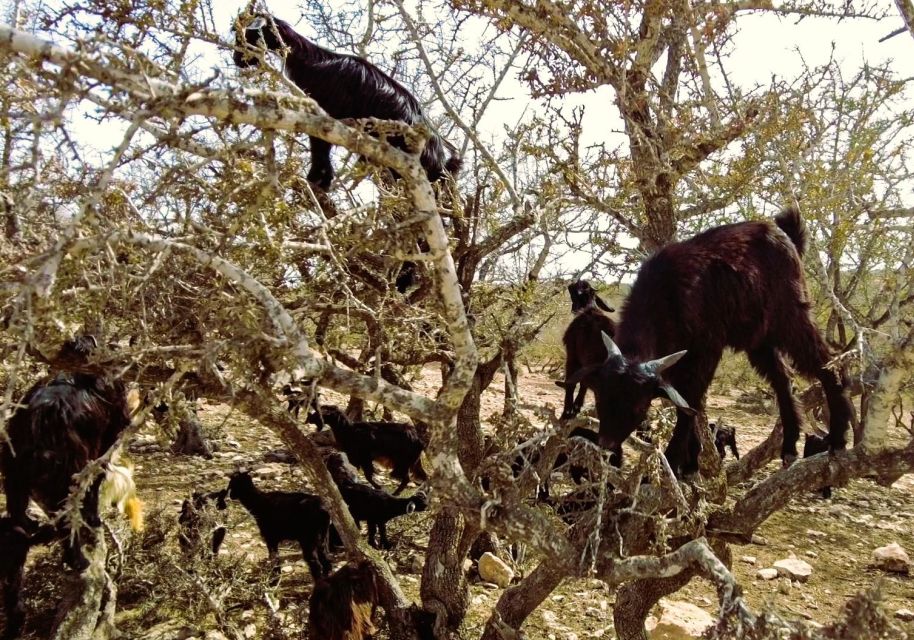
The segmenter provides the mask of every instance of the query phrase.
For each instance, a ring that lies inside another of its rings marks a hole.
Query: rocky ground
[[[172,456],[158,441],[157,428],[151,421],[132,445],[137,481],[151,520],[146,534],[125,545],[119,621],[128,637],[172,638],[203,637],[207,628],[240,637],[300,637],[312,579],[296,547],[282,549],[283,572],[279,586],[270,586],[266,572],[266,550],[248,514],[236,502],[224,516],[230,530],[218,560],[192,570],[178,554],[175,528],[181,500],[192,491],[224,488],[229,473],[239,465],[251,468],[259,485],[275,488],[301,487],[303,476],[293,465],[271,461],[269,454],[282,445],[270,431],[221,405],[202,405],[200,416],[219,448],[213,460]],[[734,571],[753,610],[769,606],[780,614],[825,623],[839,614],[849,596],[879,583],[886,609],[898,617],[899,628],[914,638],[914,621],[903,612],[914,610],[914,576],[878,568],[873,560],[873,550],[894,543],[914,552],[914,476],[906,476],[887,489],[862,480],[837,489],[829,501],[810,491],[764,524],[754,544],[733,547]],[[565,581],[530,618],[524,628],[530,638],[612,638],[612,596],[596,579]],[[654,611],[652,638],[682,638],[698,632],[716,611],[716,597],[710,585],[697,579]],[[740,450],[746,452],[766,436],[774,420],[764,402],[749,401],[739,389],[711,395],[708,415],[736,428]],[[418,600],[419,576],[431,515],[424,513],[393,521],[389,528],[394,547],[387,555],[408,595]],[[30,638],[45,637],[52,620],[47,608],[61,594],[54,563],[47,552],[35,554],[34,571],[27,581]],[[502,589],[479,581],[473,583],[466,638],[476,637]],[[561,405],[560,391],[545,374],[526,374],[519,392],[524,403]],[[503,381],[496,380],[484,397],[483,415],[486,420],[501,413]],[[432,391],[438,379],[431,368],[415,385]],[[533,557],[517,568],[522,573],[536,565]],[[772,463],[763,473],[776,473],[779,463]],[[796,559],[777,571],[780,560]],[[221,636],[214,631],[205,637],[215,640]]]

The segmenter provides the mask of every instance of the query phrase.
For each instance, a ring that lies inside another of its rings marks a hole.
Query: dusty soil
[[[265,581],[266,551],[248,514],[235,502],[225,516],[230,531],[216,563],[209,563],[227,578],[218,590],[212,576],[188,574],[179,557],[175,538],[180,501],[192,491],[224,488],[228,473],[241,464],[253,470],[257,483],[266,488],[302,488],[303,474],[292,465],[265,461],[264,454],[282,445],[270,431],[221,405],[201,405],[200,416],[219,448],[212,461],[174,456],[156,441],[158,428],[150,421],[132,446],[137,482],[150,514],[150,533],[125,551],[136,567],[125,569],[120,624],[128,637],[151,637],[150,629],[162,632],[156,638],[202,636],[205,629],[233,629],[245,637],[300,637],[311,588],[311,577],[297,549],[290,545],[282,549],[283,575],[277,588]],[[769,606],[781,614],[825,623],[837,616],[850,596],[879,582],[887,611],[914,607],[914,577],[885,573],[870,566],[871,550],[895,541],[914,553],[914,476],[906,476],[887,489],[862,480],[836,490],[831,501],[809,491],[758,529],[764,544],[733,547],[734,570],[753,609]],[[612,638],[612,596],[597,579],[565,581],[528,620],[524,628],[530,638]],[[431,514],[425,513],[394,520],[388,528],[395,548],[386,553],[407,594],[418,600],[419,575]],[[739,448],[744,453],[764,439],[774,421],[769,407],[738,402],[742,394],[738,389],[720,390],[709,398],[709,416],[736,426]],[[38,567],[26,581],[30,637],[44,637],[52,621],[48,607],[58,595],[55,551],[34,553]],[[807,584],[757,580],[756,571],[792,553],[814,566]],[[502,590],[477,582],[472,585],[471,606],[465,637],[475,639]],[[524,403],[561,405],[561,394],[547,375],[524,373],[519,394]],[[708,584],[696,579],[672,599],[691,602],[714,616],[716,597]],[[497,378],[483,398],[483,420],[502,413],[504,381]],[[220,620],[199,603],[205,593],[216,594],[226,609]],[[433,391],[438,382],[437,371],[429,368],[416,383],[417,390]],[[537,561],[529,556],[520,570],[529,572]],[[898,623],[914,637],[914,622]],[[779,463],[772,463],[763,473],[776,473]],[[183,635],[167,631],[182,626]],[[328,393],[324,401],[341,401]],[[742,557],[754,556],[752,564]]]

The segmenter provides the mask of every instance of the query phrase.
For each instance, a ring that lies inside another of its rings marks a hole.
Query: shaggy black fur
[[[426,121],[420,105],[411,92],[372,63],[354,55],[340,54],[318,46],[296,32],[284,20],[258,15],[247,18],[244,23],[236,26],[235,64],[242,68],[257,65],[260,59],[249,47],[265,48],[274,52],[287,47],[285,71],[291,80],[311,97],[331,116],[337,119],[354,118],[372,118],[401,121],[411,125]],[[443,140],[438,135],[431,135],[419,159],[430,181],[437,181],[447,173],[455,176],[461,167],[461,159],[455,155],[448,158]],[[331,184],[334,174],[330,158],[331,144],[319,138],[311,137],[312,166],[307,179],[326,190]],[[401,136],[388,140],[395,146],[405,150],[405,143]]]
[[[288,540],[297,541],[300,545],[303,557],[315,580],[329,574],[332,568],[328,555],[328,543],[330,523],[330,516],[318,496],[299,492],[261,491],[256,488],[249,473],[245,471],[238,471],[231,475],[227,490],[229,498],[237,499],[254,518],[271,558],[275,560],[280,542]]]
[[[829,448],[827,436],[812,433],[805,435],[803,454],[803,458],[807,458],[818,454],[827,452]],[[820,493],[823,498],[828,499],[832,497],[832,490],[831,486],[826,486],[821,489]]]
[[[616,327],[615,322],[605,313],[615,311],[602,300],[587,281],[580,280],[567,286],[572,302],[572,311],[575,315],[566,330],[563,337],[566,353],[565,381],[569,380],[582,368],[602,363],[606,358],[606,351],[600,333],[605,333],[611,337],[615,335]],[[578,395],[574,397],[575,385],[564,382],[555,383],[566,389],[562,415],[563,419],[575,417],[580,411],[583,405],[588,387],[597,381],[592,375],[581,380]]]
[[[425,446],[414,426],[406,423],[388,422],[350,422],[346,416],[338,407],[331,405],[322,405],[319,410],[309,414],[307,421],[321,430],[325,424],[330,426],[338,447],[347,454],[349,461],[363,472],[367,480],[376,488],[381,487],[374,479],[374,460],[391,469],[391,477],[401,482],[393,495],[399,495],[406,487],[412,475],[418,485],[428,479],[420,458]]]
[[[368,561],[363,560],[357,563],[351,563],[342,567],[328,577],[317,581],[309,601],[309,637],[313,640],[365,640],[377,632],[371,620],[378,602],[378,590],[374,574]]]
[[[685,241],[668,245],[643,264],[623,309],[615,344],[609,343],[610,356],[605,363],[580,371],[569,383],[595,374],[599,379],[596,389],[601,445],[612,450],[619,446],[646,417],[652,398],[666,395],[677,405],[678,421],[665,454],[677,476],[697,472],[700,443],[695,428],[694,409],[702,409],[705,394],[725,348],[746,352],[753,367],[773,385],[784,429],[782,455],[785,465],[796,459],[800,420],[783,358],[786,354],[801,374],[818,379],[824,387],[830,414],[829,449],[844,449],[851,408],[840,376],[824,366],[829,359],[828,348],[812,321],[801,259],[805,243],[805,228],[797,209],[789,208],[770,221],[736,223],[714,228]]]
[[[740,455],[737,446],[735,437],[736,427],[727,427],[722,424],[712,423],[708,423],[712,431],[715,447],[722,461],[725,457],[726,453],[726,448],[729,447],[735,458],[739,461]]]
[[[326,465],[351,513],[352,517],[360,525],[363,521],[368,523],[368,542],[373,547],[387,549],[391,546],[386,534],[386,523],[396,517],[426,510],[428,503],[427,497],[421,490],[409,498],[397,498],[381,490],[360,482],[356,476],[354,468],[349,465],[344,453],[335,452],[325,457]],[[380,533],[380,544],[377,539],[376,533]]]

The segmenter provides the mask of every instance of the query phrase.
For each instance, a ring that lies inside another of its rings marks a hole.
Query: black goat
[[[179,543],[184,553],[191,554],[200,548],[202,534],[207,528],[211,533],[210,548],[213,555],[217,555],[226,535],[226,527],[217,524],[212,512],[212,504],[218,510],[224,510],[228,507],[226,501],[228,489],[206,493],[198,492],[193,492],[191,498],[183,500],[179,517]]]
[[[308,382],[294,385],[290,384],[285,384],[282,389],[282,393],[285,397],[287,402],[287,410],[298,420],[301,409],[309,405],[310,392],[304,388],[304,384],[311,384]],[[314,401],[311,401],[312,405]]]
[[[0,445],[0,467],[3,473],[8,512],[14,523],[29,531],[33,524],[26,514],[29,498],[33,499],[48,515],[55,515],[63,508],[71,487],[72,478],[90,462],[109,450],[120,434],[130,424],[130,412],[124,383],[119,380],[84,372],[60,373],[50,380],[37,383],[28,390],[7,424],[7,440]],[[83,519],[89,526],[99,526],[98,495],[104,476],[100,475],[93,483],[86,494],[81,508]],[[83,336],[65,345],[60,355],[70,361],[85,360],[98,345],[93,336]],[[79,552],[79,532],[66,536],[65,559],[71,566],[81,568],[84,560]]]
[[[391,477],[401,482],[393,494],[398,496],[406,487],[412,475],[418,485],[428,479],[421,463],[421,455],[424,445],[415,427],[407,423],[387,422],[350,422],[346,416],[338,407],[331,405],[321,405],[318,410],[309,414],[307,421],[321,430],[325,424],[330,426],[339,449],[346,453],[353,465],[362,470],[370,484],[376,488],[381,487],[374,479],[374,460],[389,467]]]
[[[517,444],[521,449],[512,462],[511,467],[513,477],[517,478],[529,467],[538,463],[540,459],[543,443],[533,446],[524,446],[527,441],[519,440]],[[574,448],[582,445],[573,438],[580,438],[597,445],[598,433],[583,427],[577,427],[569,433],[567,446]],[[590,478],[590,471],[587,466],[571,463],[568,469],[569,475],[576,484],[580,484],[584,478]],[[537,499],[543,501],[549,501],[550,497],[549,477],[547,477],[537,486]],[[569,464],[569,455],[565,450],[557,455],[551,470],[556,471]],[[491,487],[491,478],[483,474],[480,479],[482,489],[488,492]]]
[[[248,471],[237,471],[231,475],[227,490],[228,497],[239,501],[254,518],[260,533],[267,547],[271,559],[276,559],[279,543],[286,540],[297,541],[300,545],[303,557],[308,566],[315,581],[331,572],[332,566],[328,557],[328,544],[330,524],[330,516],[318,496],[299,492],[261,491],[256,488]]]
[[[377,631],[372,622],[372,618],[378,601],[378,587],[370,564],[366,559],[356,563],[351,563],[342,567],[328,577],[317,581],[309,601],[309,637],[313,640],[364,640],[373,636]]]
[[[25,614],[19,597],[23,575],[23,570],[29,549],[33,546],[50,542],[59,534],[53,525],[43,525],[33,532],[28,531],[10,517],[0,517],[0,583],[3,587],[3,598],[6,626],[1,638],[9,640],[20,637],[25,618]]]
[[[818,454],[827,452],[829,449],[827,436],[814,433],[805,435],[803,454],[804,459]],[[820,493],[823,498],[828,499],[832,498],[832,490],[831,486],[826,486],[821,489]]]
[[[711,429],[716,449],[721,460],[725,459],[726,451],[726,447],[729,447],[735,458],[739,461],[740,457],[735,438],[736,427],[727,427],[721,422],[708,424]]]
[[[817,378],[822,383],[830,411],[829,449],[844,449],[845,435],[852,411],[840,377],[824,366],[829,358],[828,348],[811,319],[801,258],[805,245],[805,227],[797,210],[790,207],[777,216],[774,221],[744,222],[717,227],[682,242],[667,245],[644,263],[628,297],[616,335],[617,345],[607,334],[604,339],[608,354],[605,362],[583,368],[566,383],[595,378],[601,445],[615,450],[646,417],[653,397],[666,396],[677,406],[678,420],[665,454],[678,477],[696,472],[701,445],[695,428],[694,409],[703,409],[704,396],[726,346],[746,352],[753,367],[770,382],[775,392],[784,429],[782,456],[785,466],[795,460],[800,420],[782,355],[788,356],[801,374]]]
[[[349,509],[350,513],[357,524],[368,522],[368,542],[373,547],[387,549],[391,546],[387,537],[386,523],[396,517],[426,510],[428,503],[427,497],[421,489],[408,499],[395,497],[381,490],[360,482],[356,476],[354,467],[349,465],[345,453],[333,452],[325,458],[326,465]],[[377,533],[380,533],[380,545],[377,539]]]
[[[426,120],[418,101],[409,90],[371,63],[357,56],[336,53],[318,46],[296,32],[285,21],[265,15],[255,15],[236,21],[236,42],[233,60],[238,67],[245,68],[259,64],[259,57],[251,47],[285,52],[285,72],[292,81],[312,98],[333,118],[372,118],[401,121],[412,126]],[[431,135],[419,159],[430,181],[437,181],[447,173],[455,176],[462,165],[459,156],[447,157],[444,141],[438,135]],[[331,144],[319,138],[311,136],[312,166],[306,178],[326,190],[331,184],[334,174],[330,158]],[[405,150],[405,142],[400,135],[389,139],[392,145]]]
[[[602,363],[607,356],[600,334],[605,333],[611,337],[615,335],[616,324],[606,313],[615,311],[601,299],[593,288],[587,281],[579,280],[567,286],[572,304],[572,311],[575,315],[563,335],[566,354],[565,381],[555,383],[565,389],[565,395],[562,415],[563,419],[573,418],[579,413],[583,405],[588,387],[597,381],[592,375],[584,377],[579,381],[580,389],[575,399],[574,394],[576,384],[567,382],[584,368]]]

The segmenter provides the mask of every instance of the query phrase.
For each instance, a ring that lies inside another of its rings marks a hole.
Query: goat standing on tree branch
[[[259,54],[251,49],[264,49],[283,52],[285,56],[284,71],[292,81],[312,98],[333,118],[372,118],[401,121],[411,126],[426,121],[419,102],[411,92],[370,62],[356,56],[336,53],[318,46],[296,32],[285,21],[265,15],[241,16],[236,22],[236,43],[233,60],[238,67],[244,68],[259,65]],[[455,176],[460,169],[461,159],[455,155],[447,157],[445,146],[451,146],[436,135],[431,135],[419,159],[431,182],[438,181],[448,173]],[[307,179],[327,191],[334,176],[330,155],[331,144],[319,138],[310,136],[312,163]],[[398,135],[388,141],[400,149],[406,149],[405,140]]]
[[[726,347],[746,352],[752,366],[773,386],[783,426],[782,459],[787,466],[797,457],[800,417],[791,389],[783,356],[788,356],[801,374],[821,381],[830,412],[829,449],[842,450],[852,410],[840,376],[825,366],[830,358],[826,344],[811,319],[801,257],[805,247],[806,229],[797,209],[789,207],[773,220],[737,223],[713,228],[688,240],[666,246],[644,263],[627,299],[615,340],[604,333],[603,339],[608,355],[604,362],[581,369],[565,383],[571,384],[595,377],[601,446],[614,451],[645,419],[653,397],[668,397],[677,407],[678,419],[665,455],[678,477],[696,472],[701,444],[696,432],[695,409],[703,408],[704,396]]]

